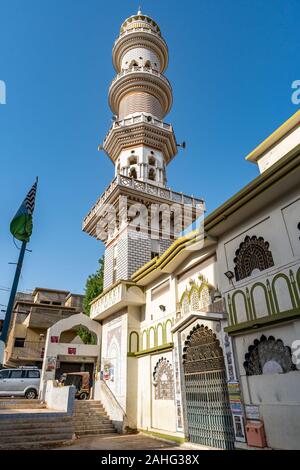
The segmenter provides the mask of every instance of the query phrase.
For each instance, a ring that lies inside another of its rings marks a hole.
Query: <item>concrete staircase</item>
[[[81,437],[91,435],[109,434],[117,432],[107,414],[104,409],[103,404],[99,401],[95,401],[89,400],[83,401],[75,400],[73,417],[74,429],[76,436]]]
[[[46,405],[37,400],[7,399],[0,399],[0,449],[16,449],[45,448],[61,445],[72,440],[74,435],[74,429],[72,417],[65,414],[46,409]]]

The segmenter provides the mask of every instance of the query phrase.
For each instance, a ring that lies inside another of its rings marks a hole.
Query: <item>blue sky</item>
[[[123,20],[137,11],[138,1],[124,0],[0,0],[0,79],[5,81],[7,89],[7,105],[0,105],[1,211],[0,244],[0,288],[12,285],[14,266],[7,263],[16,261],[18,254],[9,231],[10,221],[37,175],[40,180],[34,217],[34,230],[29,248],[34,251],[27,254],[19,288],[23,290],[41,286],[82,292],[87,276],[97,268],[97,260],[103,252],[102,244],[80,231],[82,219],[113,177],[113,166],[104,154],[96,151],[111,124],[111,113],[107,104],[107,90],[114,73],[111,60],[111,49]],[[296,0],[177,0],[143,0],[141,9],[157,21],[169,46],[170,62],[166,74],[173,85],[174,106],[166,121],[174,124],[178,142],[186,140],[187,146],[169,166],[168,185],[176,190],[204,197],[209,213],[258,174],[256,167],[244,160],[246,154],[299,108],[291,103],[291,83],[300,78],[299,63],[299,30],[300,2]],[[7,304],[7,293],[0,290],[0,303]]]

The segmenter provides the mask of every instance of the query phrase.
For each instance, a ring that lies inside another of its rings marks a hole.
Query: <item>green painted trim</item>
[[[248,308],[250,320],[254,319],[256,318],[253,312],[252,307],[250,296],[249,288],[247,286],[246,288],[246,292],[245,290],[246,296],[246,297]]]
[[[272,280],[272,290],[275,302],[276,309],[277,313],[280,313],[279,305],[276,291],[275,286],[275,284],[276,280],[280,278],[285,279],[287,284],[291,299],[293,307],[295,308],[297,307],[296,304],[293,294],[292,288],[290,282],[290,281],[287,275],[283,273],[277,273]]]
[[[272,315],[275,315],[276,313],[274,301],[272,293],[272,290],[269,279],[266,280],[266,285],[268,294],[271,307]]]
[[[225,299],[226,304],[227,302],[227,310],[229,313],[230,326],[236,324],[236,320],[235,320],[233,315],[231,301],[230,294],[227,295],[227,300]]]
[[[248,307],[246,294],[242,290],[238,289],[240,290],[236,290],[232,296],[231,302],[232,300],[232,306],[234,314],[236,321],[237,323],[237,315],[235,303],[234,298],[235,300],[236,295],[240,293],[243,296],[245,305],[247,320],[250,321],[251,321]]]
[[[189,295],[187,290],[185,290],[182,294],[179,302],[182,306],[182,303],[185,297],[187,297],[187,298],[189,302]]]
[[[297,285],[292,269],[290,269],[289,272],[290,279],[293,291],[297,306],[299,307],[300,305],[300,300],[298,292]]]
[[[137,352],[138,353],[129,353],[126,355],[131,356],[138,357],[151,354],[158,352],[173,350],[174,345],[173,341],[172,343],[167,343],[161,346],[157,346],[153,348],[151,348]]]
[[[151,431],[143,429],[139,429],[139,431],[143,433],[151,436],[176,442],[176,443],[180,443],[182,444],[188,441],[188,439],[183,437],[175,436],[167,434],[159,433],[160,432]]]
[[[300,291],[300,268],[299,268],[296,275],[297,282],[299,291]]]
[[[172,326],[172,321],[171,319],[167,319],[164,325],[164,341],[167,345],[167,324],[170,323],[172,329],[173,324]],[[173,335],[171,331],[171,337],[173,340]]]
[[[132,331],[129,336],[129,353],[133,352],[132,351],[132,348],[131,339],[134,334],[137,336],[137,351],[139,351],[139,335],[137,331]]]
[[[250,294],[251,301],[252,305],[253,313],[253,319],[255,319],[257,318],[257,314],[255,306],[254,297],[253,293],[255,288],[258,287],[262,287],[264,291],[265,295],[266,303],[267,305],[268,315],[271,315],[272,313],[270,303],[268,296],[268,292],[267,288],[263,283],[259,282],[257,282],[251,287]]]
[[[148,333],[149,339],[148,346],[150,349],[150,331],[153,330],[154,334],[154,347],[158,346],[157,345],[156,332],[156,327],[152,326],[150,328],[149,326]]]
[[[270,325],[279,323],[285,321],[289,321],[295,318],[300,317],[300,308],[296,308],[291,310],[290,310],[274,315],[269,316],[246,322],[244,322],[234,326],[225,327],[224,331],[232,335],[244,334],[245,333],[251,331],[252,333],[259,330],[263,327]]]
[[[144,335],[146,335],[146,350],[148,347],[148,332],[147,330],[143,330],[141,334],[141,340],[142,338],[141,345],[141,350],[143,350],[144,344]]]

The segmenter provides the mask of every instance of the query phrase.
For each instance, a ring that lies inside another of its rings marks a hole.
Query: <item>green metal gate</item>
[[[183,359],[185,380],[186,397],[189,438],[191,442],[217,448],[230,449],[234,449],[234,433],[231,413],[229,403],[224,360],[222,349],[216,336],[208,327],[198,325],[192,331],[185,343]]]

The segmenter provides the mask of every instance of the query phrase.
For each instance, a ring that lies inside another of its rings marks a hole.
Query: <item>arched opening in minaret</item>
[[[151,156],[148,158],[148,161],[149,165],[154,166],[155,166],[156,162],[156,161],[155,157]]]
[[[129,176],[134,179],[137,179],[137,173],[135,168],[134,167],[130,169],[130,171]]]
[[[152,181],[155,181],[156,173],[154,169],[152,168],[150,168],[149,171],[148,175],[148,179]]]
[[[134,60],[132,60],[130,64],[130,68],[135,67],[139,66],[138,65],[138,63]]]
[[[137,163],[137,157],[135,156],[131,156],[128,161],[129,163],[129,165],[136,165]]]
[[[151,62],[148,60],[146,61],[144,66],[146,67],[144,68],[151,68]]]

